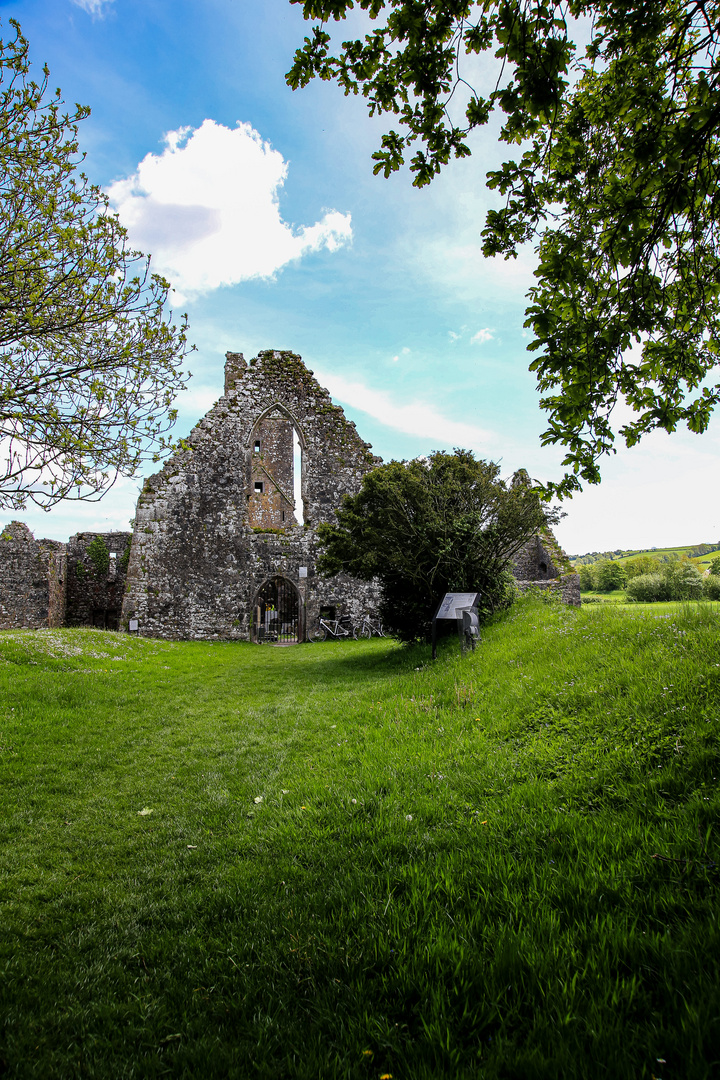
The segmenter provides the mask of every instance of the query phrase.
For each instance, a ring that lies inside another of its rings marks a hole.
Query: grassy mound
[[[384,639],[276,649],[244,645],[145,641],[96,631],[13,632],[0,636],[0,1073],[15,1077],[144,1077],[461,1078],[710,1078],[720,1068],[720,938],[719,929],[720,617],[707,607],[659,612],[614,608],[576,611],[527,599],[486,631],[476,653],[461,659],[451,642],[433,665],[425,649],[400,649]]]

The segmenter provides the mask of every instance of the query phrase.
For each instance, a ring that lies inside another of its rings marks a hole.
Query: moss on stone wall
[[[110,553],[106,543],[101,536],[96,536],[87,547],[87,554],[94,566],[96,575],[100,579],[107,577],[109,569],[110,557]]]

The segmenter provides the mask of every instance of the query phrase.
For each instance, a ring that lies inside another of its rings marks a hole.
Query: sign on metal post
[[[460,612],[464,609],[476,606],[477,599],[480,594],[475,592],[470,593],[446,593],[439,607],[435,617],[437,619],[457,619],[461,617]]]
[[[478,626],[477,603],[481,594],[477,592],[469,593],[446,593],[437,610],[432,622],[432,658],[436,659],[437,647],[437,623],[439,619],[456,621],[458,628],[458,632],[464,651],[466,644],[472,640],[472,648],[478,636]],[[466,633],[464,615],[467,611],[473,616],[467,620],[467,631]]]

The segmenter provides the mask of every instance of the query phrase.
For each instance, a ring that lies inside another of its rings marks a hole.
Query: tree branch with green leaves
[[[11,19],[12,36],[0,41],[0,505],[20,509],[30,500],[45,509],[65,498],[92,500],[101,497],[120,475],[134,476],[144,462],[169,448],[168,432],[175,419],[173,400],[186,381],[181,367],[186,354],[186,317],[176,326],[166,308],[170,284],[150,271],[149,259],[129,246],[126,231],[110,210],[104,193],[79,170],[82,160],[77,141],[78,125],[90,112],[83,106],[65,112],[59,91],[48,97],[48,69],[38,84],[31,79],[28,42]]]
[[[720,266],[719,243],[720,1],[650,0],[544,3],[540,0],[358,0],[373,29],[363,37],[334,47],[329,27],[356,6],[352,0],[293,0],[316,25],[297,53],[286,80],[295,89],[315,78],[336,81],[346,94],[363,94],[371,115],[389,113],[399,126],[383,135],[373,170],[388,176],[408,162],[416,187],[428,184],[454,158],[470,155],[468,136],[498,112],[502,118],[500,141],[517,148],[517,155],[487,174],[487,184],[504,198],[501,208],[488,211],[483,234],[484,254],[515,258],[522,243],[535,243],[538,263],[526,313],[536,357],[531,364],[549,421],[541,442],[565,447],[565,476],[547,490],[564,496],[600,479],[600,461],[614,450],[619,435],[629,447],[653,429],[705,431],[720,396],[718,381]],[[501,70],[493,92],[477,94],[462,72],[473,54],[484,56]],[[630,405],[631,419],[616,421],[618,403]],[[462,123],[450,103],[465,93]],[[575,39],[586,24],[588,43],[581,49]]]

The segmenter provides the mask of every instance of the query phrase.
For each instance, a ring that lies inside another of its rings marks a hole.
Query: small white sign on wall
[[[308,568],[304,566],[299,566],[299,578],[307,578],[308,574]]]
[[[129,619],[129,632],[138,632],[139,621],[136,619]]]

